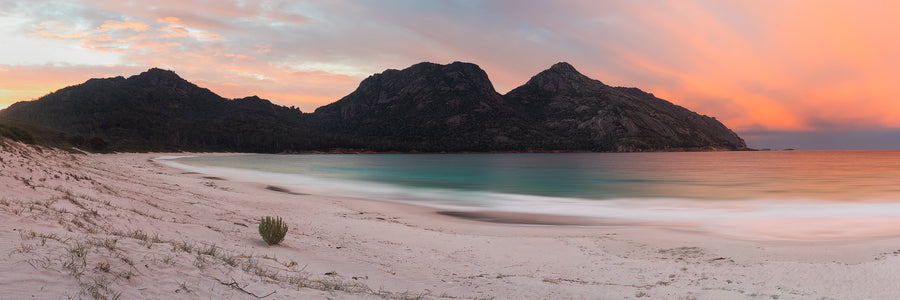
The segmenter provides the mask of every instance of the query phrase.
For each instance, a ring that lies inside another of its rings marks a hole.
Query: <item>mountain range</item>
[[[171,71],[154,68],[135,76],[95,79],[59,90],[33,101],[18,102],[0,112],[0,117],[39,124],[71,134],[102,139],[115,151],[228,151],[273,153],[286,152],[327,151],[335,149],[412,152],[465,152],[600,151],[604,152],[651,151],[746,150],[746,145],[740,137],[714,118],[698,114],[635,88],[611,87],[580,73],[568,63],[557,63],[504,95],[498,94],[482,68],[470,63],[455,62],[450,64],[419,63],[402,70],[388,70],[365,78],[355,91],[335,102],[305,114],[296,108],[277,105],[255,96],[238,99],[227,99],[187,81]]]

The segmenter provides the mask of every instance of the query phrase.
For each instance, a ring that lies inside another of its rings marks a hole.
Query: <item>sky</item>
[[[40,0],[0,1],[0,108],[94,78],[135,75],[154,66],[171,70],[188,80],[230,99],[256,95],[281,105],[296,106],[309,113],[352,92],[363,78],[388,69],[402,69],[422,61],[444,64],[459,61],[475,63],[485,70],[499,93],[506,93],[556,62],[567,61],[584,74],[612,86],[636,87],[694,111],[717,118],[756,148],[847,149],[900,149],[900,41],[894,32],[900,27],[900,1],[760,1],[680,0],[564,1],[522,0],[397,1],[141,0],[53,1]]]

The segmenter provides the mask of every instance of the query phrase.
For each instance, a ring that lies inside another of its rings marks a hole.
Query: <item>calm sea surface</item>
[[[235,155],[188,157],[163,161],[181,168],[243,180],[257,181],[305,193],[368,198],[378,200],[408,202],[445,208],[555,214],[638,221],[657,226],[676,225],[754,238],[817,239],[865,237],[900,234],[900,151],[773,151],[764,152],[616,153],[568,154],[401,154],[359,155]]]

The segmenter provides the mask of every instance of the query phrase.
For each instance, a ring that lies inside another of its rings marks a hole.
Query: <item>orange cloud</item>
[[[123,22],[111,20],[108,20],[95,31],[100,32],[104,32],[112,30],[126,29],[130,29],[138,32],[147,31],[150,27],[149,25],[138,22],[128,21]]]
[[[181,26],[182,24],[181,20],[179,18],[175,17],[165,17],[163,18],[157,18],[157,22],[160,23],[173,25],[177,25]]]
[[[167,67],[232,98],[256,94],[277,101],[301,101],[307,111],[316,103],[333,101],[351,91],[365,75],[389,68],[402,68],[420,61],[448,62],[458,60],[474,62],[482,66],[502,93],[519,85],[530,76],[558,61],[569,61],[587,75],[612,85],[635,86],[695,111],[716,117],[735,130],[805,130],[858,129],[900,126],[900,87],[894,82],[900,69],[900,39],[893,38],[900,9],[900,2],[816,1],[618,1],[533,2],[515,7],[480,1],[468,6],[429,2],[369,5],[332,2],[296,6],[291,2],[230,3],[211,6],[205,1],[181,0],[175,5],[165,1],[152,3],[99,0],[80,4],[100,13],[67,19],[48,14],[34,21],[28,31],[35,37],[73,41],[90,50],[120,53],[123,64]],[[112,15],[123,16],[116,21],[95,18]],[[315,10],[314,19],[302,14]],[[293,73],[320,69],[328,72]]]
[[[196,39],[203,41],[210,41],[219,40],[220,36],[216,34],[204,32],[198,32],[198,38]]]
[[[141,55],[135,52],[148,51],[156,55],[168,51],[172,48],[195,42],[214,42],[222,39],[219,34],[208,32],[193,32],[182,26],[182,22],[179,18],[171,17],[157,18],[157,23],[163,25],[157,30],[151,31],[152,26],[138,21],[128,21],[106,20],[98,27],[92,30],[85,29],[84,26],[71,26],[62,21],[49,21],[40,23],[31,33],[32,36],[51,39],[64,40],[78,40],[83,48],[103,52],[109,52],[130,53],[134,58]]]
[[[7,66],[0,66],[0,107],[6,107],[16,102],[33,100],[64,87],[82,83],[91,78],[104,78],[138,73],[141,68],[122,66],[109,67],[101,66],[55,66],[51,65],[31,66]]]
[[[236,62],[224,65],[214,70],[195,70],[193,74],[197,78],[195,82],[227,98],[238,98],[253,95],[268,99],[277,104],[299,107],[303,111],[311,112],[317,107],[336,101],[350,92],[360,83],[360,78],[320,71],[308,72],[296,72],[279,68],[267,67],[259,67],[253,62]]]
[[[249,65],[225,65],[221,69],[195,68],[174,69],[182,77],[227,98],[241,98],[247,96],[256,95],[282,105],[295,106],[310,112],[317,107],[337,100],[351,91],[359,83],[360,78],[332,74],[324,72],[312,72],[308,73],[284,71],[272,68],[263,69],[266,76],[260,77],[258,72]],[[119,76],[129,77],[144,71],[150,67],[130,67],[118,66],[114,67],[94,66],[0,66],[0,107],[6,107],[16,102],[36,99],[64,87],[82,83],[91,78],[103,78]]]
[[[60,39],[79,39],[85,37],[85,35],[77,30],[66,26],[61,21],[45,21],[38,24],[36,30],[32,34],[33,36],[45,38]]]
[[[900,12],[900,4],[861,5],[837,1],[814,2],[794,1],[748,5],[744,3],[723,7],[703,2],[672,1],[647,3],[638,2],[629,6],[630,16],[655,38],[645,40],[650,44],[633,44],[612,46],[614,57],[625,58],[621,67],[631,73],[614,76],[696,111],[718,117],[734,129],[814,130],[818,129],[900,127],[900,104],[892,99],[900,98],[900,86],[893,83],[895,70],[900,70],[900,60],[894,58],[900,49],[900,42],[892,38],[889,29],[896,26],[893,16]],[[651,80],[634,79],[638,76]]]
[[[175,42],[160,43],[152,41],[146,40],[136,42],[132,45],[132,49],[149,49],[150,51],[158,53],[167,51],[173,47],[180,46],[180,44]]]

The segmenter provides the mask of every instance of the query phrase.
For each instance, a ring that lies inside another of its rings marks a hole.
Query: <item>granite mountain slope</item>
[[[473,64],[456,62],[448,65],[420,63],[403,70],[388,70],[363,80],[355,91],[334,103],[318,108],[312,116],[319,130],[340,133],[376,150],[420,151],[431,152],[526,150],[501,137],[514,129],[508,126],[509,121],[517,118],[516,112],[494,89],[485,72]]]
[[[33,101],[18,102],[0,112],[0,116],[37,123],[73,134],[98,137],[108,140],[112,149],[122,151],[169,151],[173,150],[274,152],[282,149],[301,148],[309,146],[300,118],[303,114],[299,110],[276,105],[255,96],[231,100],[223,98],[205,88],[201,88],[183,79],[171,71],[154,68],[129,78],[119,77],[100,79],[91,79],[84,83],[64,88]]]
[[[496,92],[484,71],[474,64],[456,62],[448,65],[421,63],[402,70],[389,70],[365,79],[356,91],[336,102],[320,108],[313,114],[320,129],[367,141],[366,145],[383,150],[454,151],[626,151],[718,150],[744,150],[746,146],[743,140],[717,120],[690,111],[635,88],[611,87],[581,74],[567,63],[559,63],[531,78],[528,82],[503,96]]]
[[[715,119],[700,115],[635,88],[611,87],[583,75],[566,63],[559,63],[531,78],[528,82],[504,95],[497,93],[485,72],[474,64],[457,62],[445,65],[421,63],[402,70],[387,70],[363,80],[354,92],[309,114],[256,97],[228,100],[181,78],[173,72],[154,68],[135,76],[95,79],[51,93],[37,100],[17,103],[0,112],[0,117],[37,123],[73,134],[99,137],[109,141],[111,149],[123,151],[170,150],[206,151],[289,152],[346,148],[382,151],[460,152],[469,151],[633,151],[712,150],[743,150],[747,147],[737,135]]]
[[[533,77],[525,84],[507,93],[504,97],[507,102],[521,110],[525,118],[529,119],[542,135],[534,138],[546,141],[555,148],[601,151],[641,151],[718,149],[725,150],[746,150],[745,142],[736,134],[714,118],[698,114],[682,107],[656,97],[637,88],[612,87],[583,75],[567,63],[561,62]]]

